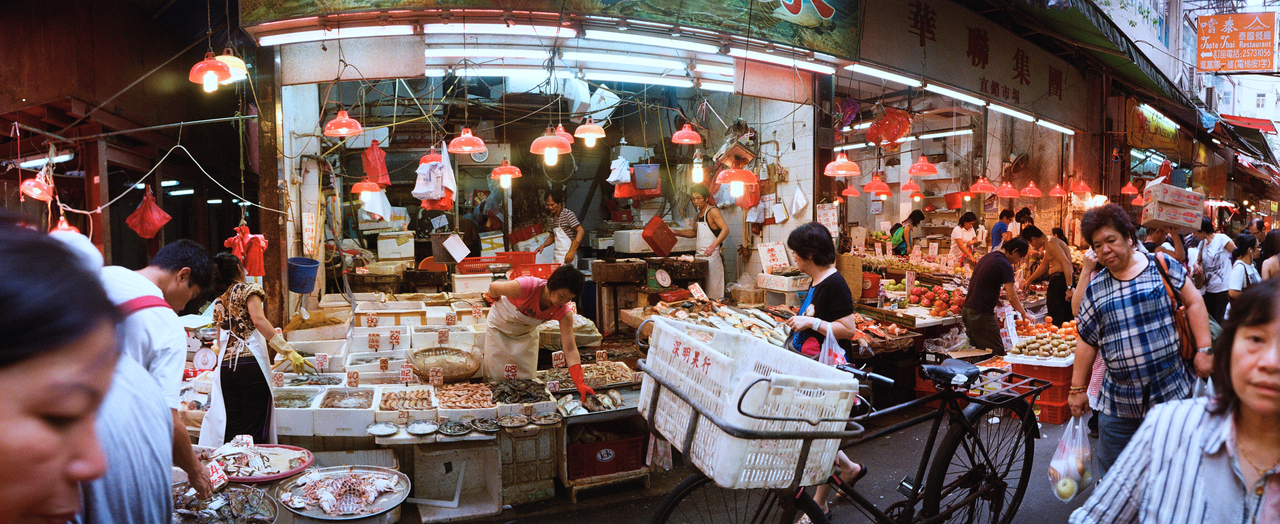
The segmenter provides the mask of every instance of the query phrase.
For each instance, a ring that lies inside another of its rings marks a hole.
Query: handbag
[[[1191,278],[1192,276],[1193,285],[1198,288],[1204,288],[1207,284],[1207,278],[1203,268],[1203,250],[1205,246],[1203,244],[1198,252],[1198,260],[1196,266],[1192,272]]]
[[[1179,339],[1178,344],[1179,354],[1182,359],[1189,361],[1193,360],[1197,351],[1194,335],[1191,329],[1187,309],[1180,296],[1174,290],[1169,281],[1167,255],[1157,254],[1155,258],[1167,295],[1171,302],[1174,323]]]

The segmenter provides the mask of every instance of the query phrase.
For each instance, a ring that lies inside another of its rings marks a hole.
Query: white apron
[[[720,299],[724,297],[725,273],[722,252],[722,246],[718,246],[710,257],[704,256],[706,248],[712,245],[716,239],[707,222],[703,221],[697,223],[696,249],[698,258],[703,258],[709,260],[708,271],[704,285],[704,291],[710,299]]]
[[[218,366],[213,374],[212,387],[210,394],[210,407],[203,420],[198,442],[199,445],[215,448],[219,447],[229,440],[224,436],[226,425],[226,406],[222,395],[221,380],[222,361],[231,335],[230,331],[222,330],[219,346],[225,349],[219,353]],[[264,338],[255,330],[247,343],[269,387],[271,386],[269,363]],[[278,443],[272,405],[268,418],[268,432],[270,444]]]
[[[572,240],[564,229],[560,227],[555,227],[552,233],[555,239],[553,251],[554,263],[559,264],[563,264],[568,263],[576,267],[577,263],[577,259],[576,252],[574,259],[565,263],[565,259],[572,245]]]
[[[486,380],[494,382],[504,380],[504,371],[507,364],[516,365],[516,379],[531,379],[536,378],[539,344],[537,328],[542,322],[521,312],[508,297],[502,296],[491,309],[487,319],[484,354],[484,372]]]

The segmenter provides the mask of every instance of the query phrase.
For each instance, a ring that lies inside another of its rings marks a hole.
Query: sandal
[[[860,468],[859,473],[852,478],[847,481],[845,481],[841,475],[835,475],[840,481],[840,482],[849,486],[853,486],[855,484],[860,480],[868,474],[869,468],[864,464],[859,464]]]
[[[812,524],[812,522],[808,515],[803,515],[797,524]],[[831,521],[831,511],[829,508],[824,514],[825,519],[829,524]]]

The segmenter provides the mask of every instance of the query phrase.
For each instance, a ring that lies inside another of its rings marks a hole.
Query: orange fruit
[[[1053,320],[1051,316],[1045,316],[1044,318],[1044,322],[1048,324],[1050,324],[1054,321]]]

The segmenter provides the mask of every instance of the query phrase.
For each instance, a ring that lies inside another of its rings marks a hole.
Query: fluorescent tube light
[[[176,180],[165,180],[161,182],[161,187],[171,187],[176,186],[180,184],[180,181]]]
[[[670,37],[659,37],[633,33],[625,33],[587,29],[584,33],[584,38],[588,39],[647,45],[690,51],[712,54],[720,52],[718,46]]]
[[[919,80],[889,72],[879,70],[859,64],[853,64],[844,68],[854,72],[887,80],[902,84],[911,87],[922,87],[923,83]]]
[[[1035,118],[1030,115],[1019,111],[994,104],[989,104],[988,107],[993,110],[1028,122],[1034,122]]]
[[[219,204],[223,203],[223,199],[210,199],[205,202],[208,204]]]
[[[545,69],[534,67],[525,68],[503,67],[463,67],[459,66],[453,70],[454,75],[458,76],[469,77],[490,76],[488,77],[532,77],[545,78],[550,75]],[[572,78],[575,76],[573,72],[565,69],[559,69],[554,72],[555,78]],[[431,76],[430,71],[427,76]]]
[[[857,149],[865,148],[870,146],[873,144],[869,143],[860,143],[848,144],[835,147],[833,150],[837,152],[842,151]]]
[[[452,23],[448,24],[429,24],[423,26],[423,32],[427,34],[490,34],[547,37],[574,38],[578,35],[575,29],[564,27],[539,26],[525,25],[486,24]]]
[[[585,73],[587,79],[594,80],[638,83],[688,88],[693,86],[693,82],[687,78],[683,77],[663,77],[648,75],[639,75],[589,71]]]
[[[170,196],[183,196],[190,195],[194,194],[195,190],[193,189],[181,189],[179,190],[169,191],[167,194]]]
[[[735,69],[733,66],[713,65],[702,63],[697,63],[694,67],[694,71],[701,73],[714,74],[733,77],[735,74]]]
[[[42,167],[51,161],[47,155],[46,155],[32,158],[30,157],[20,160],[18,167],[25,169],[33,169]],[[56,151],[52,159],[52,163],[60,163],[68,161],[74,158],[74,153],[71,151]]]
[[[772,63],[789,67],[793,67],[829,75],[835,73],[835,68],[828,66],[800,60],[774,55],[766,53],[734,48],[729,50],[729,55],[734,57],[760,61]]]
[[[680,61],[615,54],[579,52],[563,52],[563,59],[577,61],[588,61],[641,66],[672,70],[685,70],[688,66]]]
[[[264,36],[259,39],[259,46],[269,46],[348,38],[413,35],[415,25],[379,25],[377,26],[369,26],[338,28],[330,30],[311,30]]]
[[[504,58],[545,60],[551,57],[549,51],[540,49],[516,48],[428,48],[425,52],[426,58]]]
[[[1070,129],[1042,120],[1037,119],[1036,123],[1041,126],[1049,129],[1054,130],[1066,135],[1074,135],[1074,131]]]
[[[734,83],[709,81],[707,80],[701,80],[699,84],[702,89],[713,91],[734,92],[735,87]]]
[[[936,85],[926,84],[923,89],[979,106],[984,106],[988,103],[986,101],[960,92]]]
[[[852,126],[845,126],[842,130],[842,132],[849,132],[857,130],[868,129],[872,124],[872,122],[865,122]]]
[[[923,133],[918,135],[917,138],[921,140],[940,138],[955,136],[970,135],[974,132],[972,129],[963,129],[959,130],[954,130],[937,132]]]

